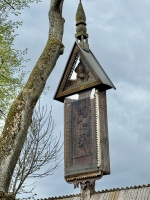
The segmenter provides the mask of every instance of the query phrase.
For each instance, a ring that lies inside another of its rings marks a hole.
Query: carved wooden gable
[[[109,82],[110,80],[109,79],[95,58],[91,52],[86,52],[80,48],[80,46],[76,43],[75,42],[73,49],[69,58],[65,69],[63,75],[56,93],[54,99],[58,100],[63,102],[65,97],[87,89],[95,87],[99,85],[105,84],[104,82],[108,80]],[[88,61],[88,57],[92,55],[93,64]],[[104,76],[104,81],[102,80],[101,81],[101,76],[103,78]],[[107,87],[109,88],[114,87],[111,85]]]

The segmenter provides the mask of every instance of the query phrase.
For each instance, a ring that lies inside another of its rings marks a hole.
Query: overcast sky
[[[150,183],[150,144],[150,91],[149,93],[150,85],[150,13],[150,0],[82,0],[87,19],[87,28],[89,36],[89,40],[90,48],[115,86],[117,90],[112,89],[107,91],[108,119],[110,153],[111,175],[105,176],[100,180],[96,182],[96,190],[98,190],[146,184]],[[28,46],[28,58],[32,59],[27,65],[27,70],[32,70],[46,43],[48,32],[48,13],[50,2],[49,0],[43,0],[43,2],[38,4],[32,4],[30,9],[25,9],[19,18],[23,22],[23,26],[17,31],[19,35],[16,40],[15,47],[19,49],[24,49]],[[47,82],[50,87],[48,94],[43,96],[41,101],[43,105],[47,104],[49,108],[53,106],[53,118],[57,124],[55,131],[56,136],[61,132],[63,138],[63,104],[53,100],[53,97],[65,66],[68,57],[75,40],[74,36],[75,32],[75,15],[78,5],[79,0],[65,0],[64,3],[63,15],[65,19],[65,24],[63,40],[65,47],[64,53],[59,59],[55,67]],[[35,191],[38,195],[37,198],[44,198],[79,193],[79,189],[73,189],[73,185],[66,183],[64,179],[64,166],[55,171],[54,175],[38,181]]]

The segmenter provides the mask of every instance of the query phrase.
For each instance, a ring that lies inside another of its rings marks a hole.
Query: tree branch
[[[30,177],[38,178],[42,178],[46,176],[51,175],[55,169],[59,166],[61,161],[60,157],[61,153],[61,149],[62,145],[60,145],[60,138],[54,138],[53,133],[52,135],[53,131],[55,125],[52,119],[51,111],[47,114],[46,115],[47,107],[45,110],[43,106],[41,109],[39,105],[38,110],[39,111],[35,110],[34,113],[32,123],[29,129],[29,133],[23,149],[21,153],[20,157],[18,161],[14,172],[10,190],[15,195],[26,191],[25,186],[26,188],[25,182],[27,178],[32,178]],[[44,168],[42,167],[46,166],[43,171],[39,171],[39,168]]]
[[[22,148],[26,139],[28,128],[30,125],[32,120],[32,116],[33,110],[45,86],[46,82],[56,63],[58,58],[63,52],[64,47],[62,43],[63,30],[64,24],[64,20],[60,11],[61,7],[62,9],[63,0],[51,0],[51,5],[49,15],[50,24],[49,37],[46,45],[29,78],[25,86],[12,105],[8,114],[4,128],[2,133],[2,137],[0,139],[0,191],[7,192],[9,187],[10,181],[16,164],[20,154]]]
[[[9,5],[11,9],[15,10],[15,9],[8,1],[4,0],[5,3]]]

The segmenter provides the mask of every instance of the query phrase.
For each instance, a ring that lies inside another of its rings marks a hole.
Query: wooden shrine
[[[91,195],[94,190],[95,181],[105,175],[110,174],[109,144],[108,134],[107,115],[106,90],[107,90],[115,87],[97,60],[89,48],[87,31],[86,26],[86,18],[81,1],[80,1],[76,15],[76,40],[68,60],[56,93],[54,99],[64,103],[64,156],[65,174],[65,178],[68,183],[73,183],[76,188],[80,184],[82,189],[83,197],[89,192]]]

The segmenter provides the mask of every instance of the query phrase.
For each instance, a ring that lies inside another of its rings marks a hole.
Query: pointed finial
[[[78,8],[76,14],[76,32],[75,36],[78,43],[78,40],[81,42],[79,43],[81,47],[82,48],[87,51],[89,50],[88,39],[88,34],[85,32],[87,31],[86,24],[86,17],[83,7],[81,0],[79,0],[79,3]]]
[[[77,24],[82,23],[86,25],[86,18],[85,14],[81,0],[80,0],[76,14],[76,25],[79,25]]]

